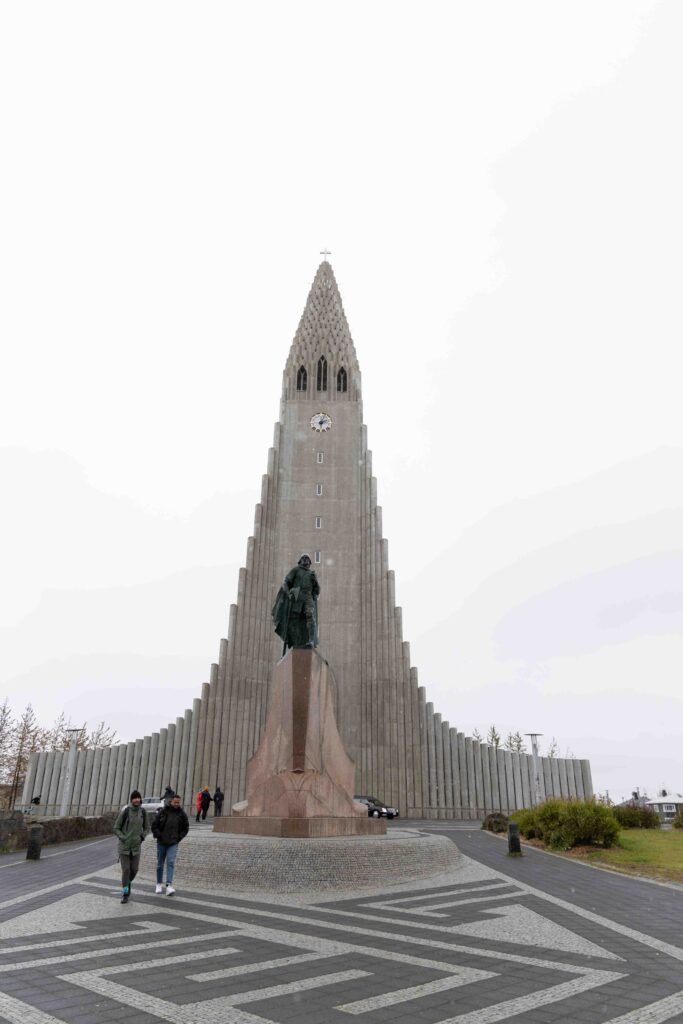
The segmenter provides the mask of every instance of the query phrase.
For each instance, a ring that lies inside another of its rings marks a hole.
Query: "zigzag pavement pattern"
[[[587,889],[572,902],[523,883],[509,872],[469,859],[449,884],[352,894],[315,903],[184,891],[168,899],[135,884],[133,899],[125,908],[118,903],[115,868],[102,868],[102,853],[90,852],[92,871],[50,888],[50,872],[57,864],[40,864],[40,886],[0,904],[0,1021],[24,1024],[95,1024],[124,1019],[215,1024],[335,1024],[355,1017],[373,1023],[402,1020],[441,1024],[489,1024],[496,1021],[587,1024],[671,1024],[683,1022],[683,948],[657,933],[657,911],[683,910],[683,892],[668,887],[650,886],[649,915],[625,926],[609,914],[585,907]],[[620,878],[624,901],[639,896],[642,883]],[[85,866],[86,850],[74,858],[75,874]],[[27,872],[28,864],[8,868],[11,876]],[[499,856],[500,868],[512,863]],[[490,840],[495,854],[503,847]]]

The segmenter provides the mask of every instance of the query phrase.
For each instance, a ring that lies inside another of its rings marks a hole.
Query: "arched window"
[[[297,382],[296,387],[297,391],[307,391],[307,372],[303,364],[299,369],[297,373]]]
[[[337,379],[337,392],[347,392],[348,383],[347,374],[343,366],[338,370]]]
[[[318,362],[317,369],[317,391],[327,391],[327,362],[325,357],[321,356]]]

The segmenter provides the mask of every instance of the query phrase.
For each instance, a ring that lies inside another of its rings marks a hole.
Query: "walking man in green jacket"
[[[149,826],[146,812],[141,806],[142,798],[139,790],[133,790],[130,795],[130,802],[119,814],[114,824],[113,830],[119,841],[118,851],[122,869],[122,894],[121,903],[126,904],[130,898],[131,884],[138,871],[140,858],[141,845],[149,831]]]

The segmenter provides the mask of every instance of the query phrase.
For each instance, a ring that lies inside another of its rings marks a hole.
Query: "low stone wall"
[[[115,817],[114,813],[95,817],[42,818],[37,819],[17,811],[3,813],[0,817],[0,853],[6,853],[26,848],[28,841],[28,829],[31,824],[37,823],[43,826],[43,845],[49,845],[112,834],[112,828]]]

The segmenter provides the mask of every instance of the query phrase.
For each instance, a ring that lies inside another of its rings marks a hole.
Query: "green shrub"
[[[683,829],[683,808],[681,808],[673,819],[672,822],[673,827],[677,829]]]
[[[555,798],[547,800],[536,809],[538,837],[549,845],[555,845],[555,837],[560,834],[563,819],[566,812],[567,801]]]
[[[498,811],[487,814],[482,824],[482,829],[491,831],[497,833],[506,832],[508,825],[508,817],[502,812]]]
[[[536,809],[526,809],[514,812],[511,816],[511,820],[515,822],[519,825],[520,834],[527,839],[538,837],[538,826],[536,818]]]
[[[580,845],[601,845],[608,848],[616,843],[620,827],[611,809],[602,804],[592,801],[550,799],[533,809],[514,812],[511,818],[519,824],[521,834],[526,838],[540,838],[550,849],[566,849]]]
[[[566,849],[580,845],[601,845],[609,848],[616,843],[620,828],[610,808],[593,802],[568,801],[559,829],[549,839],[549,844],[554,848]]]
[[[661,824],[658,813],[650,807],[642,807],[635,804],[626,804],[628,805],[612,808],[612,812],[617,821],[622,828],[660,828]]]

